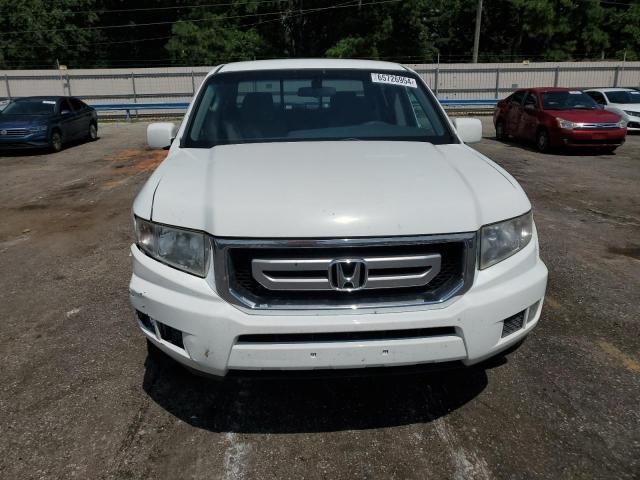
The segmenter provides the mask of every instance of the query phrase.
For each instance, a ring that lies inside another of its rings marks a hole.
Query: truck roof
[[[400,64],[389,62],[370,60],[328,59],[276,59],[272,60],[261,60],[237,62],[223,65],[217,73],[263,70],[320,69],[352,69],[398,71],[407,71],[407,69]]]

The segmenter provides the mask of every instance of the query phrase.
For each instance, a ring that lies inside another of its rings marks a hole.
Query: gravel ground
[[[640,136],[630,137],[615,155],[538,154],[523,145],[499,143],[488,137],[476,147],[515,175],[532,199],[540,236],[542,255],[551,272],[542,322],[522,347],[506,360],[479,368],[441,374],[333,380],[244,380],[219,383],[186,374],[182,369],[148,361],[144,340],[136,328],[126,294],[130,271],[129,246],[132,240],[130,210],[133,197],[166,152],[144,150],[144,123],[103,125],[98,142],[73,146],[58,154],[0,156],[0,360],[4,374],[0,387],[0,477],[8,479],[287,478],[432,478],[437,479],[604,478],[640,478],[640,296]],[[485,133],[494,134],[487,118]]]

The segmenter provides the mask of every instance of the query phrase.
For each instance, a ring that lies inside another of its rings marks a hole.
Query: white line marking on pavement
[[[251,448],[251,445],[238,441],[236,433],[230,432],[225,434],[225,437],[229,444],[225,452],[224,459],[224,480],[239,480],[244,478],[245,469]]]
[[[453,478],[456,480],[467,480],[471,479],[476,480],[489,480],[492,478],[486,461],[475,453],[469,451],[460,445],[456,434],[448,426],[444,418],[441,417],[433,422],[437,433],[447,446],[452,455],[454,467]]]

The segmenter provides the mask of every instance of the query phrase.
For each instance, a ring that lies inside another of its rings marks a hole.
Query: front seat
[[[355,92],[338,92],[330,99],[330,109],[333,126],[344,126],[357,125],[369,120],[365,100],[363,97],[358,97]]]
[[[273,97],[271,93],[261,92],[253,92],[245,95],[240,112],[242,120],[241,124],[242,134],[244,139],[256,139],[280,137],[284,134],[282,123],[278,117],[277,110],[273,102]]]

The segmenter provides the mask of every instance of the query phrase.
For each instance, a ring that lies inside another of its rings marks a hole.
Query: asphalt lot
[[[550,277],[542,321],[527,342],[505,362],[441,375],[312,380],[250,380],[216,383],[147,360],[145,342],[135,326],[127,295],[130,268],[129,247],[132,240],[130,209],[133,197],[166,152],[145,150],[145,123],[102,125],[98,142],[74,146],[58,154],[0,157],[0,300],[0,479],[95,479],[390,478],[479,479],[640,478],[640,136],[633,136],[613,155],[541,155],[521,145],[497,143],[487,121],[484,141],[476,147],[513,173],[530,196]]]

